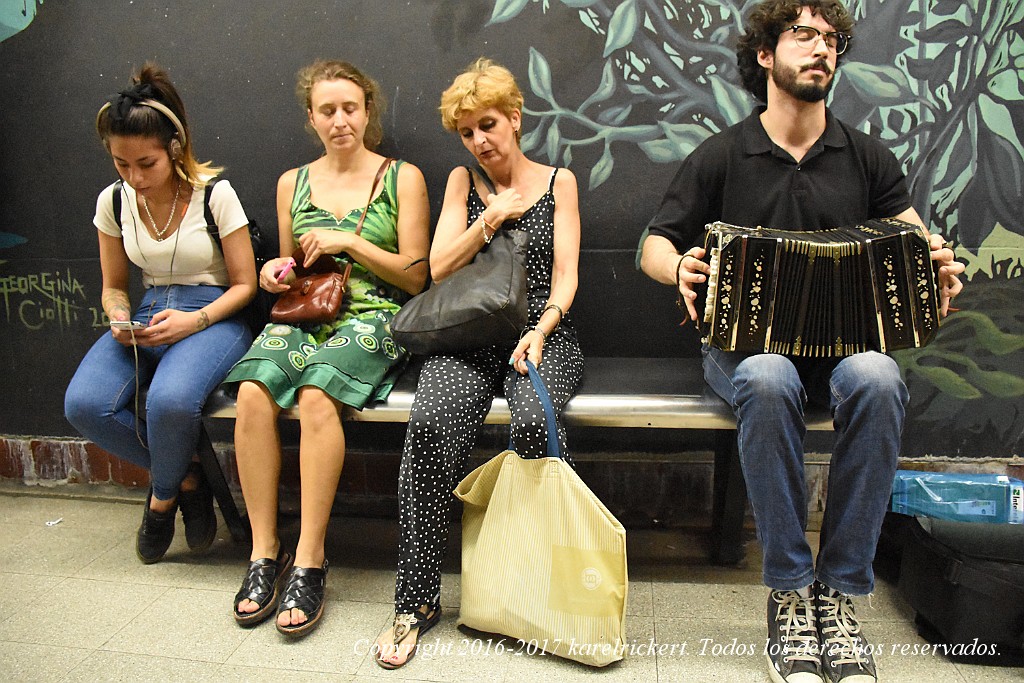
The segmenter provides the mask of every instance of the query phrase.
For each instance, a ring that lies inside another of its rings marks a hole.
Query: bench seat
[[[568,404],[562,415],[567,426],[726,430],[735,431],[736,423],[730,407],[705,385],[699,358],[588,358],[585,362],[584,378],[577,394]],[[413,365],[402,375],[386,401],[360,410],[345,406],[344,421],[396,423],[408,422],[420,367]],[[234,399],[219,389],[208,400],[204,413],[207,418],[234,419],[237,414]],[[495,397],[484,424],[508,425],[511,419],[505,397]],[[832,421],[826,412],[813,412],[808,417],[808,430],[832,430]],[[281,418],[295,420],[299,418],[298,407],[281,411]]]
[[[577,394],[566,407],[562,418],[567,427],[649,428],[716,430],[712,522],[712,561],[724,564],[734,564],[743,558],[742,529],[746,500],[746,492],[736,452],[735,419],[728,405],[705,385],[700,358],[586,358],[583,383]],[[403,423],[409,419],[419,368],[415,363],[399,378],[387,401],[361,410],[345,407],[343,421]],[[249,533],[235,506],[206,431],[201,436],[200,457],[233,537],[239,540],[246,538]],[[237,414],[234,399],[222,390],[217,390],[208,400],[204,413],[206,419],[234,419]],[[508,425],[511,419],[505,397],[496,397],[485,419],[486,424]],[[814,431],[832,430],[832,421],[825,410],[808,413],[807,428]],[[298,419],[298,408],[281,412],[281,419]]]

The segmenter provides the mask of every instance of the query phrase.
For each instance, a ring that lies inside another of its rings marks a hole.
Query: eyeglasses
[[[802,48],[809,49],[815,46],[819,38],[823,37],[828,47],[836,52],[837,56],[843,54],[847,49],[852,38],[850,35],[838,32],[823,32],[813,27],[800,25],[793,25],[783,30],[783,32],[792,31],[797,45]]]

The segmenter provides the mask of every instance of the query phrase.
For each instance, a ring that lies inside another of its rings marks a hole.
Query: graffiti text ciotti
[[[21,325],[30,330],[37,330],[54,326],[62,331],[82,322],[92,327],[104,327],[109,323],[101,309],[89,305],[82,283],[69,271],[71,270],[16,275],[0,276],[0,297],[6,322]]]

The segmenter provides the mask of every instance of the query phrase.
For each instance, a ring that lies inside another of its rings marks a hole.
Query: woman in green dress
[[[324,541],[344,458],[343,405],[360,408],[386,398],[405,359],[404,352],[391,337],[390,322],[404,300],[423,289],[428,272],[429,208],[423,175],[413,164],[389,160],[373,151],[382,139],[381,116],[383,101],[377,84],[349,63],[319,61],[299,71],[297,94],[308,117],[308,124],[326,150],[323,156],[306,165],[282,174],[276,195],[282,258],[270,260],[260,273],[260,286],[272,293],[284,292],[295,274],[280,276],[296,246],[302,246],[308,265],[325,253],[353,263],[346,303],[337,319],[327,324],[297,327],[269,324],[224,381],[238,384],[235,442],[237,463],[253,539],[249,568],[234,602],[234,617],[241,626],[256,625],[277,609],[277,629],[286,635],[301,636],[313,629],[322,617],[327,568]],[[300,408],[301,531],[294,554],[282,548],[277,531],[278,491],[281,456],[277,424],[279,411],[298,404]],[[385,163],[385,171],[367,207],[373,181]],[[354,231],[365,206],[366,214],[360,235]]]

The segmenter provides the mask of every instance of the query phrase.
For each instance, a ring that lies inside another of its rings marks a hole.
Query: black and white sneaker
[[[818,626],[820,634],[822,669],[829,683],[873,683],[877,682],[876,667],[871,648],[865,640],[850,597],[833,590],[816,581],[814,587],[817,609]]]
[[[819,642],[814,599],[809,587],[798,591],[772,591],[768,600],[768,640],[766,649],[770,678],[776,683],[823,683],[819,653]]]

